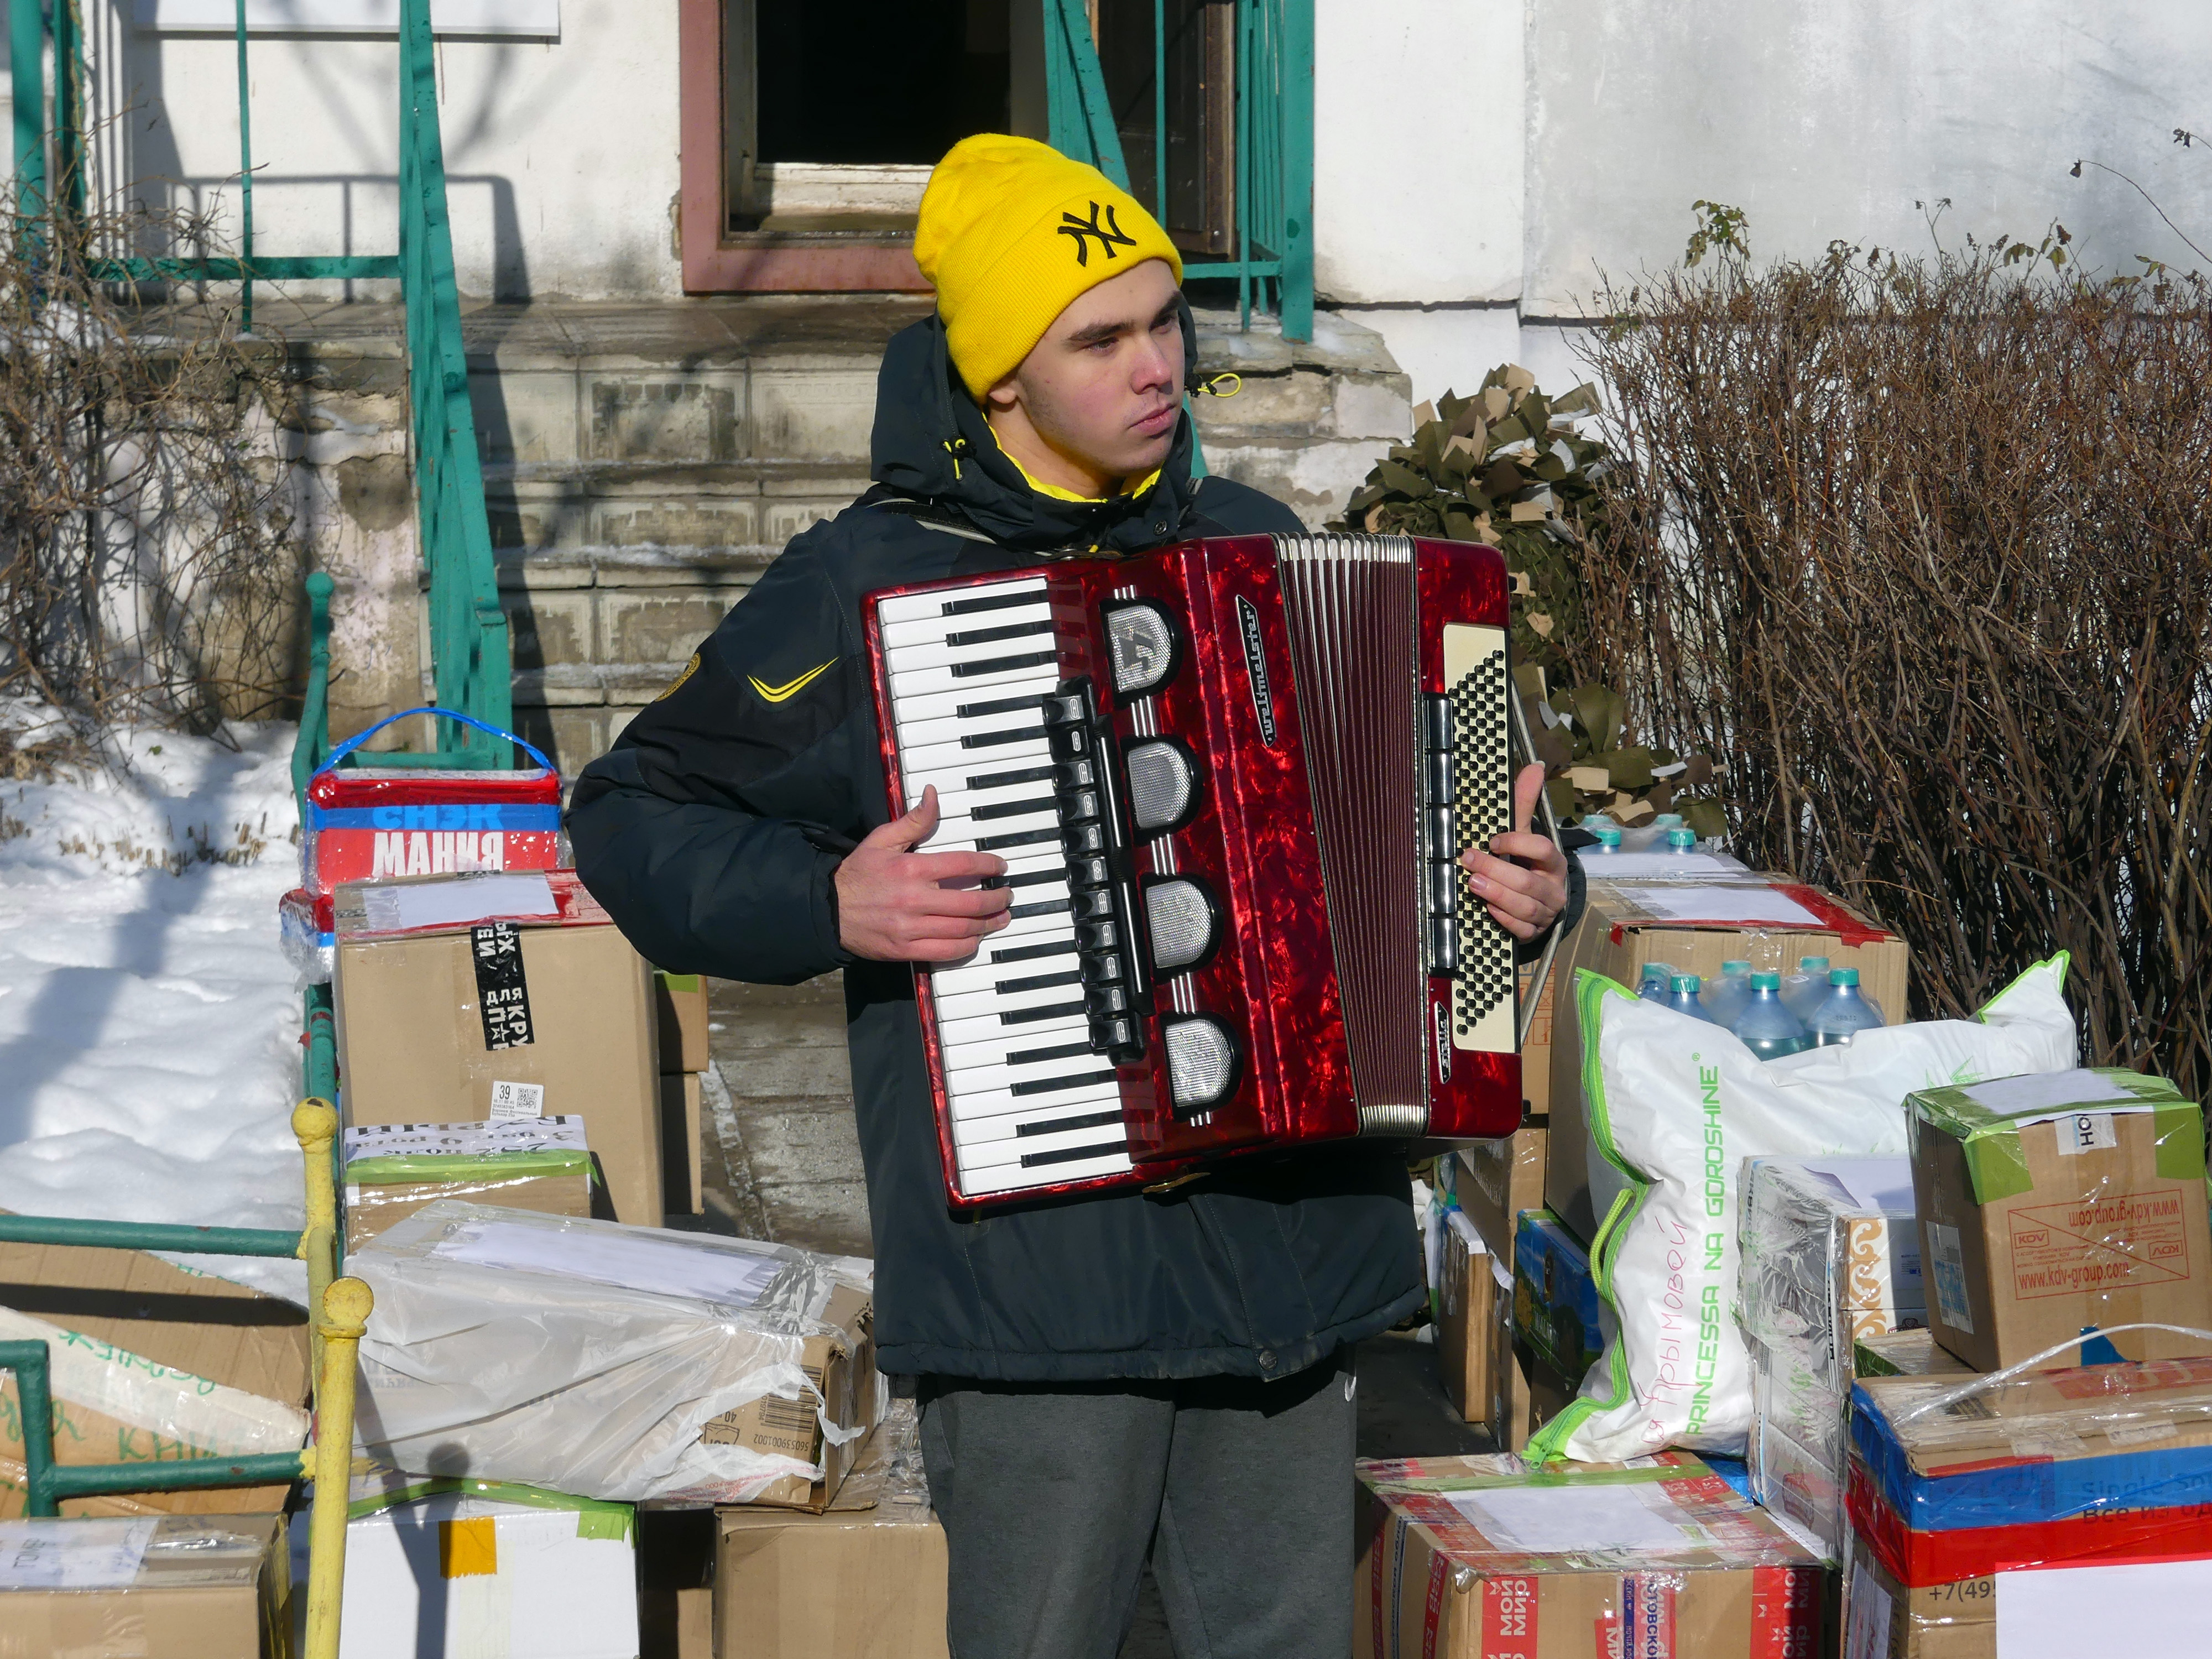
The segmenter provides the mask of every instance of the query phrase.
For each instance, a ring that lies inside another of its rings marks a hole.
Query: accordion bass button
[[[1432,915],[1448,916],[1455,914],[1461,887],[1461,867],[1455,863],[1432,862],[1426,866],[1429,881],[1427,908]]]

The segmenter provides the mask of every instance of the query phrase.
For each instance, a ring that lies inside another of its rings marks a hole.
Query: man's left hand
[[[1545,781],[1545,768],[1533,763],[1523,769],[1514,782],[1514,830],[1493,838],[1488,852],[1472,848],[1461,856],[1477,895],[1485,900],[1492,919],[1519,939],[1530,940],[1540,936],[1566,906],[1566,857],[1549,837],[1529,831],[1536,803]]]

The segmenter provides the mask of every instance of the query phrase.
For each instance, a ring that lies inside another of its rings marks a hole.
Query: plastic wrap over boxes
[[[17,1519],[0,1521],[0,1659],[283,1659],[293,1651],[289,1625],[291,1584],[283,1516],[210,1514],[102,1519]]]
[[[2212,1497],[2212,1357],[2036,1371],[2004,1382],[1965,1375],[1863,1379],[1855,1388],[1849,1509],[1856,1538],[1847,1589],[1844,1659],[2075,1659],[2100,1653],[2155,1658],[2208,1651],[2204,1608],[2212,1592],[2212,1537],[2204,1522]]]
[[[347,1250],[350,1252],[430,1202],[447,1198],[581,1218],[592,1215],[592,1164],[581,1116],[570,1115],[481,1123],[364,1126],[343,1131],[342,1149]]]
[[[1361,1659],[1803,1659],[1819,1651],[1825,1574],[1814,1557],[1694,1456],[1670,1452],[1633,1463],[1531,1467],[1508,1455],[1358,1463],[1364,1502],[1354,1606],[1354,1653]]]

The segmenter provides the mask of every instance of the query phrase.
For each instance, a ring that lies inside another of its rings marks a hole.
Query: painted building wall
[[[1755,257],[1817,258],[1832,240],[1918,252],[2006,232],[2033,242],[2057,219],[2092,264],[2131,269],[2136,254],[2212,270],[2130,184],[2075,161],[2100,161],[2133,177],[2197,244],[2212,250],[2212,146],[2175,144],[2172,130],[2212,124],[2212,7],[2185,0],[1747,0],[1685,7],[1644,0],[1317,0],[1316,240],[1321,293],[1382,334],[1422,399],[1471,382],[1510,355],[1563,388],[1578,376],[1564,322],[1591,313],[1604,280],[1679,262],[1700,198],[1745,210]],[[1932,234],[1925,214],[1948,197]]]

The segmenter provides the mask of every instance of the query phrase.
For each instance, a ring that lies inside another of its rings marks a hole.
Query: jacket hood
[[[882,486],[958,519],[1007,548],[1026,551],[1136,552],[1158,545],[1180,526],[1191,510],[1194,437],[1188,406],[1179,418],[1173,445],[1156,481],[1142,494],[1091,503],[1065,501],[1037,493],[1000,447],[980,408],[966,392],[951,367],[943,322],[934,313],[893,337],[883,358],[872,442],[872,477]],[[1196,363],[1194,327],[1187,303],[1180,307],[1187,364]]]

